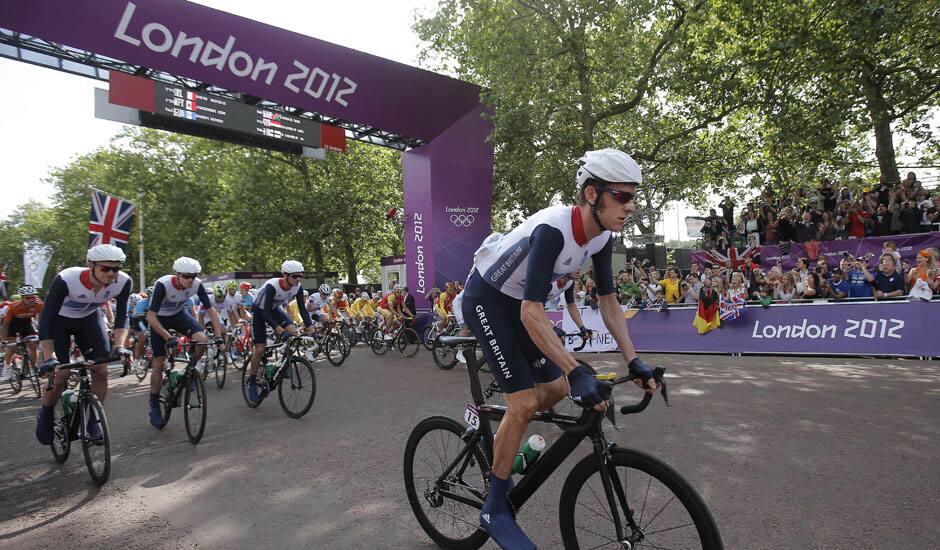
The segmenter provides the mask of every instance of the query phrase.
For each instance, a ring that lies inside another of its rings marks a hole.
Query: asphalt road
[[[274,398],[248,410],[232,377],[222,391],[209,384],[209,418],[204,439],[197,447],[188,443],[178,409],[163,432],[153,429],[146,421],[147,387],[134,379],[113,377],[106,406],[114,447],[111,481],[99,490],[90,482],[78,447],[61,467],[33,437],[37,402],[25,392],[13,397],[5,384],[0,393],[0,547],[191,548],[434,548],[413,517],[403,490],[402,457],[408,434],[420,419],[437,413],[461,419],[469,396],[466,369],[440,371],[424,349],[413,360],[394,355],[378,357],[360,346],[340,369],[317,361],[318,396],[306,418],[288,419]],[[659,398],[640,416],[621,419],[622,431],[606,430],[614,441],[661,457],[684,475],[698,490],[711,509],[729,549],[939,548],[940,544],[940,367],[936,362],[847,359],[649,355],[647,360],[667,366],[673,407],[667,409]],[[542,549],[561,548],[557,514],[560,489],[569,468],[589,450],[585,444],[521,510],[520,523]],[[618,355],[585,356],[603,369],[614,369]],[[559,433],[542,433],[551,442]],[[632,387],[620,395],[637,396]]]

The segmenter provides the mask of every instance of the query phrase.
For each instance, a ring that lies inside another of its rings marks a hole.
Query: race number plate
[[[479,428],[480,424],[479,416],[477,407],[473,404],[469,404],[466,409],[464,419],[468,426],[475,430]]]

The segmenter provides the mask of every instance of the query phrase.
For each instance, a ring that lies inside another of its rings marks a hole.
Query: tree
[[[577,159],[587,150],[613,145],[625,149],[644,165],[644,183],[640,191],[640,211],[635,220],[642,233],[651,235],[664,205],[671,200],[705,201],[706,190],[732,186],[737,175],[746,171],[741,152],[746,143],[731,122],[736,113],[756,99],[741,82],[755,77],[736,61],[734,44],[720,44],[720,35],[707,33],[706,4],[701,1],[646,1],[625,3],[610,1],[555,2],[534,0],[444,0],[433,15],[418,20],[414,28],[427,43],[425,59],[485,87],[483,101],[495,108],[493,141],[496,152],[494,199],[495,218],[505,211],[525,216],[558,198],[569,201],[574,198],[573,174]]]

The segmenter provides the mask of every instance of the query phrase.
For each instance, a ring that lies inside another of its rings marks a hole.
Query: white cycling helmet
[[[86,255],[86,260],[92,262],[105,261],[120,262],[124,262],[126,258],[124,251],[120,248],[116,246],[108,244],[102,244],[89,248]]]
[[[615,149],[607,148],[594,151],[587,151],[579,161],[579,166],[576,177],[578,189],[584,186],[589,179],[599,180],[604,183],[633,183],[638,185],[642,183],[642,173],[640,167],[630,155]]]
[[[18,289],[18,293],[21,297],[38,295],[38,291],[34,286],[30,285],[24,285]]]
[[[172,269],[176,273],[197,274],[201,272],[201,265],[197,260],[187,257],[179,257],[174,261]]]
[[[295,273],[301,273],[305,270],[303,266],[300,262],[293,260],[287,260],[282,263],[281,268],[281,272],[284,273],[294,274]]]
[[[360,296],[360,298],[364,300],[368,300],[371,298],[369,294],[366,292],[362,292]]]
[[[318,289],[321,294],[328,294],[331,292],[331,288],[328,284],[324,283],[320,285]]]
[[[393,291],[402,291],[403,286],[399,284],[395,284],[393,288]]]

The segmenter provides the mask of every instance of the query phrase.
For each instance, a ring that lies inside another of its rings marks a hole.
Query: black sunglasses
[[[299,279],[302,278],[302,274],[296,273],[294,274],[287,274],[286,276],[289,278],[295,279]]]
[[[179,277],[183,279],[195,279],[198,275],[198,273],[188,274],[179,273]]]
[[[96,264],[96,267],[101,271],[106,273],[108,272],[117,273],[122,270],[123,266],[105,266]]]
[[[617,190],[612,189],[607,187],[599,187],[598,190],[609,193],[612,197],[615,200],[622,204],[627,204],[635,200],[636,194],[632,192]]]

